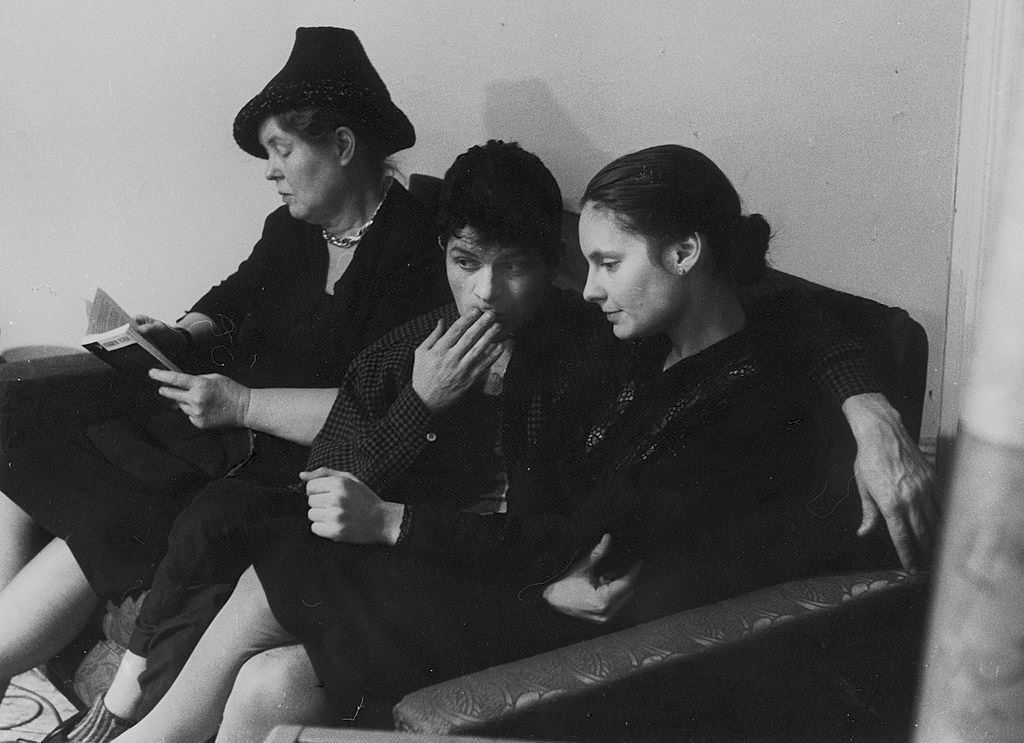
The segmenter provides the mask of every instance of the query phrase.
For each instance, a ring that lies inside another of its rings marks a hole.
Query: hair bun
[[[720,251],[718,257],[726,273],[738,284],[747,285],[757,282],[764,274],[767,268],[766,256],[771,238],[770,225],[762,215],[756,213],[738,217],[731,227],[731,249]]]

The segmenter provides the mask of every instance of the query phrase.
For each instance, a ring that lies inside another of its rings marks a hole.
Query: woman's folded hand
[[[639,560],[623,576],[609,580],[594,572],[607,553],[611,543],[610,534],[605,534],[593,549],[579,560],[561,577],[547,586],[543,594],[544,599],[556,610],[569,616],[598,624],[608,623],[633,596],[633,587],[642,566]]]

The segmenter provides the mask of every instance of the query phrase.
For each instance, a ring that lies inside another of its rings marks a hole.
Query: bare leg
[[[167,743],[192,743],[209,739],[216,733],[230,693],[240,670],[247,660],[262,651],[295,641],[279,624],[270,610],[261,584],[251,566],[243,575],[228,601],[203,635],[179,676],[165,696],[147,716],[116,740],[120,743],[150,743],[157,740]]]
[[[0,589],[6,586],[39,550],[43,543],[44,533],[23,510],[2,493],[0,493]]]
[[[6,683],[13,676],[43,663],[62,649],[81,631],[98,603],[97,598],[64,540],[52,539],[0,592],[0,671],[0,678]]]
[[[239,673],[227,702],[217,743],[245,743],[264,739],[275,725],[292,723],[297,724],[328,724],[331,719],[330,709],[307,654],[301,645],[287,645],[260,653],[246,662]]]
[[[27,514],[4,494],[0,492],[0,591],[8,584],[36,553],[41,545],[41,531]],[[0,678],[0,700],[4,697],[10,678]]]

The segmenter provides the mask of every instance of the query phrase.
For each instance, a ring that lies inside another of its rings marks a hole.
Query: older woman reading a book
[[[286,66],[238,113],[233,136],[244,151],[267,161],[265,176],[285,203],[266,218],[261,239],[236,272],[215,286],[173,325],[139,316],[142,332],[180,365],[197,373],[152,372],[161,393],[179,408],[140,421],[112,420],[23,451],[0,469],[0,696],[11,676],[46,661],[78,633],[100,600],[118,600],[146,589],[165,550],[168,531],[177,513],[207,484],[229,474],[269,484],[291,481],[304,464],[310,443],[328,415],[344,370],[356,352],[395,326],[444,302],[449,295],[429,220],[406,191],[387,176],[386,157],[416,141],[412,124],[395,104],[353,32],[334,28],[301,28]],[[142,640],[132,655],[144,666],[145,645]]]

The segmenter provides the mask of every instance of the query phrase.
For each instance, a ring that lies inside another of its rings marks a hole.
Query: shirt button
[[[425,437],[428,442],[432,442],[436,441],[437,437],[436,433],[432,432],[428,432]]]

